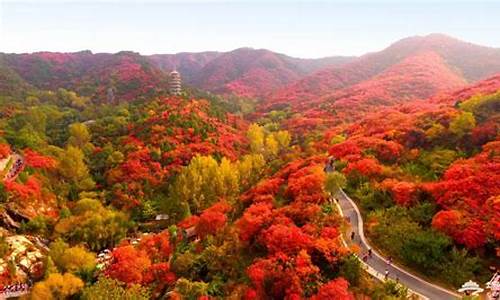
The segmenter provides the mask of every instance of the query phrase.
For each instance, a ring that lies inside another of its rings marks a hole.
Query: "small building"
[[[169,219],[169,215],[165,214],[159,214],[155,216],[155,221],[167,220]]]
[[[462,285],[460,289],[458,289],[458,292],[463,293],[467,296],[474,295],[476,295],[484,291],[484,289],[480,288],[480,287],[477,283],[470,280],[468,281]]]

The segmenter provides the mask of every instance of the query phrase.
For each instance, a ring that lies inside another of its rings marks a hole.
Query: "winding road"
[[[384,280],[385,272],[388,269],[390,279],[397,280],[404,285],[413,293],[425,299],[437,300],[460,299],[460,295],[431,283],[417,276],[412,274],[393,264],[388,264],[386,259],[374,250],[372,250],[372,257],[367,259],[366,263],[368,266],[368,272],[379,279]],[[354,201],[347,196],[341,189],[334,197],[342,215],[347,218],[351,225],[354,233],[354,238],[352,242],[360,247],[361,253],[367,253],[368,249],[374,249],[368,243],[364,235],[363,222],[360,212]]]

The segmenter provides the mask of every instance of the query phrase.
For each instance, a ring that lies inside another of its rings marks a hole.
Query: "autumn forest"
[[[402,39],[382,50],[357,57],[340,56],[317,59],[299,59],[262,49],[242,48],[233,51],[147,55],[126,51],[113,54],[86,51],[70,53],[38,52],[27,54],[0,53],[0,287],[4,293],[18,291],[25,299],[313,299],[412,299],[422,293],[389,268],[395,265],[452,293],[470,279],[484,285],[500,265],[500,49],[475,45],[445,35],[433,34]],[[350,198],[359,210],[362,229],[370,248],[368,253],[348,209]],[[174,68],[183,82],[180,92],[172,89]],[[389,261],[378,270],[371,251]],[[369,272],[371,267],[380,273],[378,278]]]

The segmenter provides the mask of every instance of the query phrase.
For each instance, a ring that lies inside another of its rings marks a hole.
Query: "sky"
[[[242,47],[263,48],[297,57],[311,58],[338,55],[358,55],[379,50],[404,37],[434,33],[443,33],[473,43],[500,48],[500,0],[467,0],[463,1],[399,0],[350,0],[313,1],[257,0],[171,0],[135,1],[131,0],[55,1],[38,0],[18,1],[0,0],[0,52],[19,53],[45,51],[72,52],[86,50],[101,52],[135,51],[145,54],[211,51],[227,51]]]

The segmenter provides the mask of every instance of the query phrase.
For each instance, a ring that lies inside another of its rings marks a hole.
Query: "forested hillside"
[[[454,73],[454,77],[459,77],[465,82],[472,82],[493,76],[500,71],[499,59],[500,55],[500,50],[467,43],[441,34],[430,34],[432,35],[411,37],[398,41],[382,51],[366,54],[344,65],[328,67],[320,70],[275,92],[271,99],[271,103],[283,103],[298,104],[314,100],[373,78],[387,70],[396,66],[406,61],[419,59],[422,63],[421,67],[429,68],[438,58],[440,67],[438,72],[443,72],[443,76],[448,79],[448,74]],[[398,75],[402,79],[411,74],[402,73]],[[423,61],[422,54],[426,54],[428,62]],[[433,72],[433,70],[424,70],[419,71]],[[416,56],[421,58],[412,58]]]
[[[121,101],[128,101],[139,98],[148,98],[162,93],[168,86],[168,74],[175,69],[179,71],[188,85],[211,92],[250,98],[261,97],[287,84],[300,79],[310,73],[327,66],[340,65],[350,61],[352,57],[330,57],[318,59],[299,59],[261,49],[242,48],[227,52],[214,52],[163,54],[144,56],[134,52],[124,51],[114,54],[85,51],[73,53],[60,53],[40,52],[28,54],[8,54],[0,53],[0,61],[3,71],[1,76],[9,76],[11,81],[16,77],[37,88],[53,90],[59,88],[63,88],[75,91],[80,95],[89,97],[98,102],[109,101],[108,90],[112,90]]]
[[[0,285],[29,282],[31,299],[406,299],[410,293],[396,280],[378,281],[366,272],[358,258],[365,254],[342,236],[351,231],[349,220],[343,217],[333,196],[342,188],[360,206],[368,238],[378,251],[432,281],[454,290],[470,278],[485,283],[500,254],[500,81],[498,75],[489,77],[500,68],[492,59],[499,50],[467,44],[439,35],[403,40],[381,52],[369,54],[348,63],[339,58],[302,62],[264,50],[239,49],[229,53],[214,53],[144,56],[128,52],[114,54],[70,53],[3,54],[0,58],[0,277]],[[172,65],[190,77],[179,95],[168,95],[168,72]],[[325,64],[342,64],[299,79]],[[300,80],[268,98],[275,88],[294,81]],[[469,57],[472,50],[484,59],[475,62]]]

